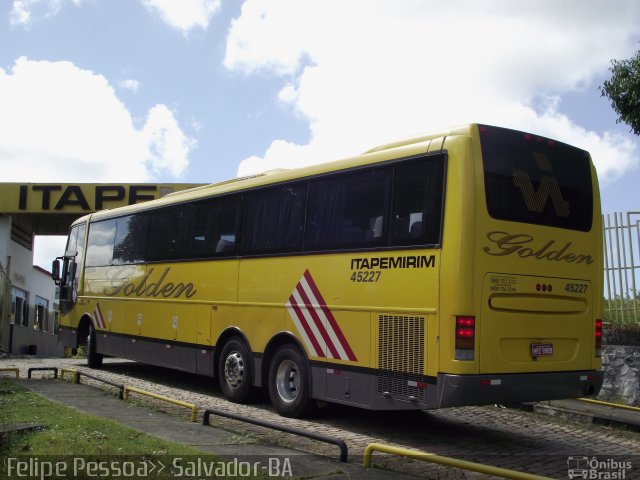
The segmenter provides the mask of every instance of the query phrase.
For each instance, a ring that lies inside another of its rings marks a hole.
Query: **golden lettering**
[[[507,232],[497,231],[487,233],[486,237],[492,245],[483,247],[483,251],[488,254],[494,256],[506,256],[515,254],[522,258],[528,258],[532,257],[538,260],[543,260],[559,262],[562,261],[570,263],[583,263],[590,264],[594,261],[591,255],[569,252],[573,242],[567,242],[560,248],[556,247],[556,240],[549,241],[541,247],[536,249],[533,236],[523,234],[511,234]]]
[[[157,280],[149,281],[155,269],[151,268],[139,282],[130,281],[126,281],[120,285],[104,291],[107,296],[115,296],[122,292],[126,296],[151,297],[178,298],[184,294],[185,298],[190,298],[197,293],[192,283],[180,283],[164,282],[169,273],[171,268],[167,267],[158,278]]]

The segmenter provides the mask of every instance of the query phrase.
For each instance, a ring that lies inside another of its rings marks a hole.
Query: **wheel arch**
[[[95,327],[93,320],[90,315],[85,313],[81,318],[79,322],[76,335],[77,335],[76,340],[78,346],[82,345],[86,345],[90,327],[91,326]]]
[[[288,331],[280,332],[271,338],[265,348],[261,364],[261,370],[260,375],[261,385],[268,385],[268,378],[271,361],[277,350],[282,346],[288,344],[292,344],[298,348],[306,361],[309,362],[309,360],[305,350],[302,344],[294,334]]]
[[[217,368],[223,348],[229,339],[233,337],[240,337],[245,344],[251,356],[253,362],[253,352],[251,348],[251,344],[245,334],[237,327],[229,327],[222,332],[219,336],[215,344],[214,354],[213,359],[213,367],[214,377],[216,376]]]

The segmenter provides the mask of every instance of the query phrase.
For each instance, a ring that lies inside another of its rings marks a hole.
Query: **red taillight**
[[[473,360],[474,356],[475,340],[475,317],[467,316],[456,316],[455,343],[455,358],[458,360]]]
[[[457,328],[456,333],[456,337],[459,338],[471,338],[475,336],[475,330],[472,328]]]
[[[475,327],[475,317],[457,317],[456,320],[456,325],[459,327],[471,327],[471,328]]]
[[[596,357],[601,357],[602,345],[602,337],[603,333],[602,331],[603,325],[603,321],[600,319],[596,319],[595,324],[595,353]]]

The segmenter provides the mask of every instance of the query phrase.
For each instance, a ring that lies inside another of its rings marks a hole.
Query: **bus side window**
[[[395,168],[393,209],[392,220],[392,237],[391,241],[393,245],[408,245],[439,244],[442,206],[444,165],[443,156],[434,158],[425,158],[418,161],[400,165]]]
[[[184,205],[178,205],[173,207],[165,208],[155,211],[150,215],[149,222],[149,240],[146,255],[146,259],[152,261],[160,261],[186,258],[186,251],[188,224],[188,206]]]
[[[113,264],[127,264],[140,263],[144,260],[147,235],[148,219],[148,215],[137,214],[118,218],[117,221],[113,259]]]
[[[235,255],[236,248],[236,235],[239,206],[239,197],[233,198],[212,199],[200,202],[194,205],[191,214],[189,230],[189,243],[188,250],[189,258],[205,258],[217,256],[226,256]]]
[[[241,244],[241,252],[247,254],[264,252],[275,253],[298,252],[302,250],[302,243],[307,189],[306,184],[296,184],[277,187],[250,193],[245,196]]]
[[[338,250],[344,248],[364,248],[382,246],[384,239],[384,226],[386,221],[390,188],[390,169],[378,169],[336,176],[310,182],[305,245],[306,250]]]
[[[117,219],[110,219],[91,223],[89,228],[86,261],[86,266],[101,266],[110,265],[112,262]]]

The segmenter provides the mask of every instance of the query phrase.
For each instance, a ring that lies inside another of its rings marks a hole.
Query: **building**
[[[0,351],[15,354],[35,354],[43,356],[61,356],[64,350],[58,344],[58,304],[56,298],[56,287],[49,272],[33,264],[33,240],[35,235],[65,235],[70,224],[79,217],[97,210],[148,201],[172,192],[198,186],[194,184],[36,184],[0,183]]]

